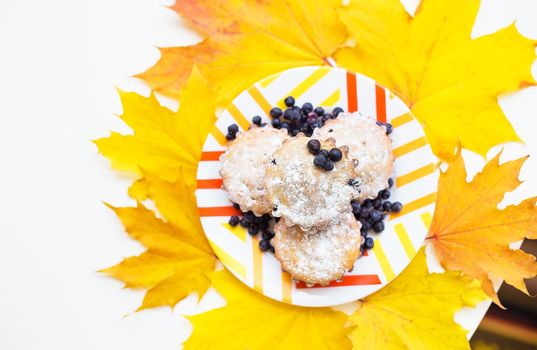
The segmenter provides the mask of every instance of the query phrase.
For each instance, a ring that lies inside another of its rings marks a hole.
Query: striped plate
[[[436,161],[422,129],[403,102],[370,78],[338,68],[320,67],[303,67],[288,70],[263,79],[238,96],[216,122],[205,143],[197,175],[198,180],[196,194],[202,225],[212,247],[225,266],[244,283],[272,299],[301,306],[327,306],[341,304],[362,298],[383,287],[397,276],[410,262],[426,236],[434,209],[439,174],[434,165]],[[281,271],[280,264],[271,253],[262,254],[258,248],[258,239],[250,237],[242,227],[231,227],[227,224],[229,216],[238,214],[229,201],[226,192],[221,189],[222,180],[219,174],[220,165],[219,158],[226,148],[225,134],[229,125],[236,122],[242,130],[247,130],[253,115],[261,115],[265,122],[269,122],[268,112],[274,104],[283,107],[283,99],[289,95],[295,96],[298,105],[308,101],[319,106],[332,107],[339,106],[348,111],[359,111],[364,115],[374,116],[380,121],[392,123],[394,130],[392,137],[396,158],[394,167],[395,185],[392,191],[392,200],[403,202],[404,208],[402,212],[387,218],[385,231],[378,235],[373,235],[375,242],[374,248],[356,262],[352,273],[348,273],[340,282],[334,282],[327,286],[316,286],[308,288],[302,283],[293,281],[289,274]]]

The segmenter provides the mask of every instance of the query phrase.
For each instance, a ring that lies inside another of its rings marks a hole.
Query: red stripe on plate
[[[224,152],[225,151],[212,151],[208,152],[202,152],[201,158],[200,161],[218,161],[220,157]]]
[[[386,122],[386,97],[385,93],[386,93],[384,88],[376,84],[375,88],[376,102],[377,116],[377,120],[384,123]]]
[[[197,180],[197,189],[220,189],[222,186],[223,180],[221,179],[205,179],[203,180]]]
[[[343,286],[364,285],[377,285],[382,283],[377,275],[348,275],[344,276],[341,282],[333,281],[328,284],[329,285],[324,286],[316,284],[311,287],[307,287],[305,282],[300,281],[296,281],[296,288],[300,289],[307,288],[318,288],[339,287]]]
[[[348,112],[354,112],[358,110],[357,101],[357,88],[356,75],[353,73],[347,72],[346,78],[347,82],[347,92],[348,108]]]
[[[199,213],[201,217],[222,216],[226,216],[241,215],[240,211],[231,206],[228,206],[224,207],[209,207],[199,208]]]

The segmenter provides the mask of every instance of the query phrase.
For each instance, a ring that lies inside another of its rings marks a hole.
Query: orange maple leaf
[[[251,1],[237,0],[217,0],[211,1],[186,0],[177,2],[173,7],[184,19],[187,23],[205,37],[205,41],[193,46],[161,49],[162,58],[156,65],[140,75],[156,91],[177,98],[193,64],[197,63],[217,95],[217,102],[225,104],[247,87],[264,77],[292,67],[329,64],[329,59],[338,48],[344,45],[348,37],[344,27],[337,17],[336,10],[342,6],[340,0],[304,0],[300,1],[264,0]]]
[[[448,270],[461,271],[465,274],[481,281],[484,290],[497,304],[501,305],[493,286],[491,278],[501,278],[528,295],[524,280],[537,275],[537,264],[534,257],[518,249],[511,249],[510,244],[526,238],[537,239],[537,216],[536,197],[525,200],[518,205],[511,205],[502,210],[497,208],[505,193],[513,190],[521,183],[518,179],[519,170],[527,157],[499,164],[500,154],[486,164],[482,172],[476,175],[471,183],[466,182],[466,173],[463,159],[460,152],[440,179],[436,210],[427,239],[433,247],[440,262]]]

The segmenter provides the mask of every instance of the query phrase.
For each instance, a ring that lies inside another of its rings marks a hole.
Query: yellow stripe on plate
[[[304,80],[292,90],[284,96],[281,99],[278,104],[279,107],[283,108],[285,107],[284,100],[287,96],[292,96],[297,99],[326,75],[330,72],[330,67],[321,67],[316,70],[308,77]]]
[[[391,121],[392,126],[395,128],[407,123],[413,120],[413,118],[411,114],[409,113],[407,113],[400,116],[393,118]]]
[[[399,157],[427,145],[427,141],[425,137],[421,137],[419,138],[414,140],[396,148],[392,151],[395,157]]]
[[[392,218],[397,218],[424,207],[431,204],[435,203],[436,199],[436,195],[437,193],[436,192],[417,199],[411,202],[409,202],[403,205],[403,209],[400,213],[392,215]]]
[[[292,303],[292,279],[291,275],[287,272],[282,272],[281,276],[282,282],[282,301],[286,302],[287,303]]]
[[[386,283],[390,282],[395,276],[395,274],[387,258],[383,248],[379,240],[376,240],[374,246],[372,250],[376,257],[386,278]]]
[[[247,91],[250,95],[264,112],[268,115],[272,107],[272,106],[266,99],[260,91],[254,86],[253,86]]]
[[[340,99],[340,89],[338,89],[335,91],[327,98],[318,105],[322,106],[331,107],[337,103]]]
[[[426,212],[422,214],[421,215],[421,219],[425,226],[429,229],[431,225],[432,219],[431,213],[430,212]]]
[[[239,125],[240,125],[243,130],[248,130],[250,126],[250,122],[235,105],[235,104],[232,103],[227,109],[228,111]]]
[[[433,173],[435,170],[434,164],[431,163],[423,167],[417,169],[411,172],[404,175],[398,176],[396,179],[396,186],[399,187],[417,180],[426,176]]]
[[[255,289],[263,293],[263,282],[262,261],[263,257],[261,252],[259,248],[259,240],[253,236],[251,240],[252,242],[252,251],[253,257],[252,255],[253,269],[253,285]]]
[[[268,87],[272,82],[280,76],[280,74],[276,74],[274,75],[269,77],[263,80],[259,83],[260,86],[264,88]]]
[[[411,241],[408,233],[404,227],[402,223],[401,223],[394,225],[394,229],[409,259],[412,259],[416,252],[416,251]]]
[[[221,225],[234,235],[241,240],[241,241],[246,242],[246,231],[242,226],[238,225],[234,227],[233,227],[228,223],[224,223]]]
[[[219,145],[224,146],[227,144],[227,139],[226,139],[224,134],[216,127],[214,127],[211,131],[211,135],[212,135]]]
[[[219,259],[229,268],[238,274],[241,278],[246,279],[246,273],[247,275],[246,267],[226,252],[212,241],[210,241],[212,247]]]

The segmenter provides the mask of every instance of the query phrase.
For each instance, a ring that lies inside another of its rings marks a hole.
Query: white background
[[[70,349],[178,349],[189,332],[188,323],[178,315],[182,311],[192,311],[194,302],[192,297],[173,312],[165,308],[132,314],[141,301],[144,293],[122,290],[121,283],[102,276],[94,271],[119,262],[121,258],[141,252],[141,246],[127,237],[118,221],[102,201],[120,205],[132,204],[125,194],[129,180],[109,170],[109,163],[101,157],[90,140],[107,135],[108,130],[128,131],[115,115],[122,112],[115,86],[147,93],[147,87],[130,77],[155,63],[159,55],[155,46],[186,45],[200,39],[183,28],[178,15],[162,5],[169,5],[174,1],[144,0],[50,0],[46,1],[0,0],[0,350],[52,349],[57,350]],[[473,36],[492,32],[517,20],[517,28],[526,36],[537,39],[537,1],[488,0],[483,2]],[[505,155],[512,158],[528,152],[537,156],[537,88],[532,88],[500,100],[501,106],[528,147],[508,145]],[[516,202],[531,195],[537,195],[537,161],[532,157],[523,168],[521,178],[529,180],[506,199]],[[471,160],[471,171],[475,172],[484,162],[478,156],[466,154]],[[477,325],[480,315],[461,317],[465,323]],[[418,1],[405,1],[410,10]],[[209,307],[213,301],[207,300],[203,307]],[[537,75],[535,63],[532,72]]]

